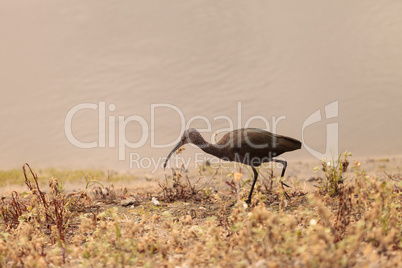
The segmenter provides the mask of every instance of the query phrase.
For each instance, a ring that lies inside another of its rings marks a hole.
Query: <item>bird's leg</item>
[[[258,174],[256,170],[252,165],[251,167],[254,173],[254,180],[249,194],[248,201],[247,199],[246,203],[249,204],[251,203],[251,199],[253,192],[254,187],[258,177]]]
[[[287,162],[285,160],[273,159],[271,160],[274,162],[281,163],[283,165],[283,169],[281,174],[281,178],[284,177],[285,171],[287,166]],[[283,186],[285,185],[285,186],[290,188],[289,186],[281,181],[281,186],[284,191],[286,198],[290,200],[290,197],[285,190]]]

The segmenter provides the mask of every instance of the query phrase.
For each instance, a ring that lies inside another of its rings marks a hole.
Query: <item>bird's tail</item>
[[[290,150],[288,151],[300,149],[302,144],[301,142],[293,138],[288,137],[284,136],[281,136],[280,143],[280,145],[285,147],[286,148]]]

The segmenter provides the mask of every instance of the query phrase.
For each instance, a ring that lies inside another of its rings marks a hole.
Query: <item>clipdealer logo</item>
[[[122,161],[126,160],[127,149],[136,149],[140,148],[150,141],[150,147],[156,149],[167,148],[171,149],[179,140],[184,130],[188,129],[194,121],[202,121],[206,123],[206,128],[197,130],[201,133],[212,133],[212,125],[211,120],[202,115],[197,115],[186,120],[185,116],[179,107],[171,104],[159,103],[150,105],[150,123],[141,116],[136,114],[127,116],[121,115],[107,115],[107,112],[112,112],[116,111],[116,105],[112,103],[107,105],[105,101],[101,101],[97,103],[81,103],[74,106],[67,112],[65,119],[64,126],[65,136],[71,144],[81,149],[104,148],[117,148],[118,154],[118,160]],[[330,158],[332,154],[338,155],[338,122],[334,123],[326,124],[326,151],[322,153],[308,145],[305,140],[304,132],[306,128],[316,123],[323,121],[321,114],[321,110],[316,110],[303,122],[301,130],[302,142],[305,149],[314,157],[318,159]],[[180,119],[180,130],[177,137],[171,142],[164,144],[157,144],[155,141],[155,118],[157,109],[171,109],[179,115]],[[285,114],[278,117],[272,116],[270,121],[265,117],[261,115],[256,115],[249,118],[242,125],[242,111],[241,102],[237,102],[237,118],[235,122],[231,117],[224,115],[218,115],[213,118],[213,121],[224,120],[229,127],[220,129],[211,134],[209,141],[213,142],[214,138],[217,134],[231,131],[237,128],[248,128],[255,119],[263,122],[266,130],[275,133],[279,122],[286,119]],[[73,133],[72,128],[74,117],[79,111],[84,111],[87,110],[98,111],[98,135],[90,142],[84,142],[75,137]],[[153,172],[160,168],[166,157],[155,159],[151,157],[142,157],[138,152],[129,152],[129,162],[130,168],[148,168],[153,167]],[[138,124],[141,129],[141,136],[139,140],[135,142],[129,141],[126,136],[126,129],[129,124]],[[335,118],[338,117],[338,101],[334,101],[324,107],[325,115],[325,119]],[[205,153],[196,153],[193,160],[195,165],[200,162],[205,161]],[[181,163],[188,167],[192,159],[185,160],[177,157],[176,164]]]

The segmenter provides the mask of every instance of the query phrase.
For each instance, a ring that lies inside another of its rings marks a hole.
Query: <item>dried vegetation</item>
[[[323,162],[323,175],[315,191],[305,192],[294,185],[290,191],[291,201],[286,200],[271,170],[263,174],[249,207],[242,201],[248,192],[246,175],[236,172],[229,176],[230,192],[214,192],[211,182],[219,171],[201,183],[202,174],[193,182],[183,170],[174,170],[172,175],[159,182],[160,191],[152,193],[129,193],[126,188],[119,194],[112,186],[108,187],[87,178],[85,190],[68,194],[64,193],[59,181],[52,177],[49,182],[49,190],[46,194],[40,189],[37,176],[26,163],[22,169],[29,192],[21,194],[14,191],[0,202],[0,265],[17,267],[78,266],[156,266],[174,267],[178,266],[259,267],[285,267],[289,266],[310,267],[398,267],[402,262],[402,213],[401,182],[400,175],[387,175],[382,180],[367,175],[357,161],[352,168],[353,174],[349,180],[342,176],[347,168],[346,153],[336,164]],[[121,207],[120,202],[129,198],[136,200],[131,207]],[[227,206],[237,199],[237,204],[231,208]]]

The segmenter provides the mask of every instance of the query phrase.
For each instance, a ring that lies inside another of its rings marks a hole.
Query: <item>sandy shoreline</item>
[[[66,191],[71,192],[78,191],[85,188],[85,183],[84,174],[91,176],[106,186],[113,184],[118,189],[126,187],[136,192],[150,190],[154,191],[159,189],[158,184],[159,181],[164,181],[166,176],[170,177],[172,173],[170,169],[160,169],[153,173],[148,170],[138,170],[126,172],[117,172],[110,169],[91,169],[85,170],[45,168],[37,168],[32,166],[33,171],[37,173],[40,181],[43,185],[47,184],[48,179],[54,176],[64,183],[64,187]],[[347,179],[352,179],[354,175],[353,168],[356,164],[356,162],[360,162],[360,168],[366,171],[367,175],[383,179],[387,178],[387,174],[394,175],[402,174],[402,156],[395,156],[376,158],[367,157],[357,158],[352,156],[348,158],[350,163],[348,170],[344,175]],[[314,172],[314,168],[320,166],[320,161],[312,159],[313,160],[288,160],[288,166],[286,172],[285,179],[290,185],[294,185],[298,182],[310,185],[314,184],[314,178],[325,176],[322,171]],[[21,192],[26,191],[26,186],[23,180],[23,172],[18,173],[18,168],[12,171],[19,177],[19,181],[12,177],[7,177],[7,170],[2,169],[2,174],[0,179],[4,184],[0,187],[0,191],[3,195],[14,191]],[[239,166],[234,166],[233,163],[224,163],[210,184],[214,189],[221,190],[228,188],[225,181],[229,180],[228,175],[235,171],[239,171]],[[200,174],[198,169],[193,168],[186,171],[191,181],[195,181],[202,177],[201,182],[211,179],[217,168],[204,166]],[[264,169],[260,169],[260,180],[266,178],[268,175],[270,165],[267,165]],[[244,166],[241,171],[246,180],[250,175],[247,166]],[[278,177],[282,167],[279,164],[274,170],[274,175]],[[107,172],[112,179],[107,179]]]

